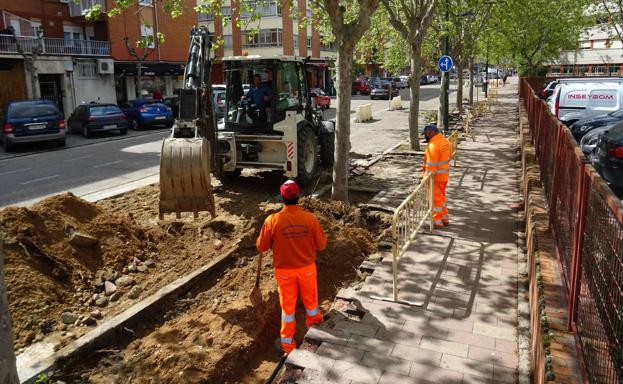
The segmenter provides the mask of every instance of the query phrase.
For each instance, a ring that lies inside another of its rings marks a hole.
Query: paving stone
[[[517,342],[515,341],[511,341],[500,339],[495,339],[495,350],[508,353],[516,353],[517,351]]]
[[[287,364],[299,367],[312,369],[318,371],[325,373],[330,371],[334,364],[335,360],[327,357],[318,355],[310,351],[306,350],[298,349],[294,349],[288,356],[286,363]]]
[[[384,355],[373,353],[368,351],[364,356],[360,363],[360,364],[371,367],[378,368],[382,370],[396,373],[407,376],[409,375],[410,370],[412,362],[410,361]]]
[[[446,340],[467,344],[489,349],[495,349],[495,343],[496,339],[490,337],[454,329],[449,329],[448,336],[447,334]]]
[[[354,363],[337,360],[332,368],[332,372],[342,378],[348,379],[358,383],[360,382],[365,383],[377,383],[381,376],[382,369],[369,367]]]
[[[440,367],[463,373],[481,377],[487,379],[492,379],[493,375],[493,364],[456,356],[445,354],[441,357]]]
[[[351,337],[347,345],[348,347],[355,348],[362,351],[372,351],[377,354],[385,355],[389,355],[392,351],[395,345],[393,342],[354,334]],[[416,337],[420,337],[419,335],[415,335]]]
[[[398,344],[413,346],[418,346],[421,341],[422,335],[410,330],[402,329],[388,329],[380,328],[375,336],[375,339],[387,341],[392,342]]]
[[[411,361],[419,364],[433,366],[439,366],[441,360],[442,354],[438,352],[423,349],[416,347],[409,346],[400,344],[396,344],[393,351],[390,355],[398,358]]]
[[[358,334],[364,336],[373,337],[376,333],[378,329],[378,326],[356,322],[357,321],[340,320],[335,323],[334,329],[354,334]]]
[[[517,381],[517,372],[516,368],[512,368],[512,369],[504,367],[499,366],[494,364],[494,368],[493,381],[498,383],[502,383],[515,384]]]
[[[517,367],[518,363],[518,356],[514,353],[511,354],[493,350],[485,349],[473,346],[470,346],[468,356],[471,359],[487,362],[502,366],[509,368],[513,368]]]
[[[336,360],[340,360],[352,362],[359,362],[365,353],[365,351],[341,345],[333,344],[327,342],[323,342],[320,346],[316,352],[316,354],[329,357]]]
[[[321,342],[328,342],[333,344],[346,345],[351,335],[350,333],[342,330],[328,328],[315,325],[309,329],[305,335],[305,339],[313,340]]]
[[[349,379],[336,377],[333,373],[325,373],[311,369],[307,368],[302,371],[302,376],[296,380],[296,384],[350,384],[351,382]]]
[[[422,349],[430,350],[442,353],[445,353],[457,356],[468,357],[468,345],[466,344],[443,340],[435,338],[428,336],[424,336],[421,342],[419,347]]]
[[[434,367],[413,363],[411,368],[410,375],[412,377],[418,379],[418,383],[424,382],[438,384],[458,384],[462,383],[463,373],[438,367]]]
[[[509,341],[516,341],[516,328],[494,326],[478,322],[475,322],[473,326],[473,333],[501,339]]]
[[[423,383],[412,378],[408,376],[398,374],[391,372],[383,372],[378,384],[426,384],[428,383]]]

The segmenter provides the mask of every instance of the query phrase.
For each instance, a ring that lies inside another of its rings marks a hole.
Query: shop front
[[[136,62],[115,62],[115,84],[117,100],[119,104],[139,98],[165,98],[175,95],[175,90],[182,87],[184,70],[184,63],[145,62],[141,64],[141,82],[138,81],[138,67]]]

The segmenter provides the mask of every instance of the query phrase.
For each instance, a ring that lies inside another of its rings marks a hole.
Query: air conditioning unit
[[[113,60],[109,59],[98,59],[97,62],[97,72],[100,74],[113,74],[114,72],[114,64]]]

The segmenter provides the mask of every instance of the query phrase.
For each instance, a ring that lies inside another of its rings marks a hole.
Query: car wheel
[[[132,129],[137,131],[141,129],[140,125],[136,119],[132,119],[131,121],[131,125]]]
[[[297,141],[297,181],[302,185],[310,184],[313,180],[313,177],[316,170],[316,139],[313,132],[310,127],[306,126],[298,130]]]
[[[61,147],[65,147],[66,145],[66,140],[65,138],[58,140],[58,146]]]
[[[86,138],[90,138],[91,136],[90,132],[89,131],[88,126],[84,125],[86,126],[83,126],[83,136]]]
[[[119,131],[120,135],[127,135],[127,128],[125,129],[120,129]]]
[[[333,166],[334,162],[335,140],[335,132],[327,133],[319,135],[320,149],[320,160],[323,167],[328,168]]]

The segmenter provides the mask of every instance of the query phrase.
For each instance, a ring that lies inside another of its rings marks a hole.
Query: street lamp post
[[[443,125],[444,133],[447,133],[448,129],[449,117],[449,71],[445,72],[442,72],[443,92]],[[449,56],[450,52],[449,51],[449,30],[447,30],[444,40],[444,55]],[[446,2],[445,13],[446,27],[449,20],[449,4],[447,0]]]

